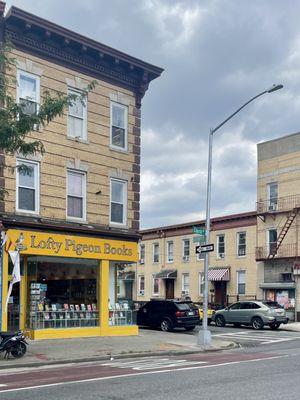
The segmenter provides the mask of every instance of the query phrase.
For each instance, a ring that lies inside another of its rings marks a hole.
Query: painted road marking
[[[0,387],[6,387],[8,385],[4,384],[0,384]]]
[[[118,361],[101,364],[103,366],[107,366],[115,368],[124,368],[128,369],[129,368],[133,370],[141,371],[145,370],[158,369],[174,367],[190,366],[193,365],[208,364],[204,361],[191,361],[176,359],[165,358],[161,359],[151,359],[141,359],[134,361]]]
[[[244,360],[234,361],[215,364],[193,366],[181,368],[160,370],[152,371],[148,371],[132,373],[115,375],[113,376],[94,378],[78,380],[71,381],[59,382],[49,384],[18,388],[12,389],[0,390],[0,394],[2,393],[22,391],[26,390],[30,390],[42,388],[60,386],[80,383],[95,382],[99,381],[110,380],[120,378],[127,378],[140,376],[154,374],[159,374],[171,372],[180,372],[188,370],[193,370],[219,367],[231,365],[236,365],[242,363],[267,361],[281,358],[290,357],[287,355],[280,355],[278,356],[274,356]]]
[[[234,339],[238,339],[252,341],[261,341],[260,345],[267,344],[276,343],[295,340],[300,338],[300,336],[279,336],[275,334],[273,335],[266,333],[267,334],[261,333],[257,333],[251,332],[253,333],[249,334],[249,331],[239,331],[237,332],[232,332],[217,334],[211,335],[214,337],[220,337]]]

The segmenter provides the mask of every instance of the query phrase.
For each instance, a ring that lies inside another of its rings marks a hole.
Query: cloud
[[[207,166],[207,143],[209,128],[214,127],[250,98],[275,83],[283,83],[285,89],[262,97],[249,105],[224,126],[215,137],[213,163],[212,216],[250,210],[254,208],[256,196],[256,143],[299,130],[300,92],[300,30],[298,22],[300,3],[263,0],[242,1],[230,0],[112,0],[88,0],[84,2],[77,0],[45,0],[37,5],[35,0],[13,0],[14,4],[120,50],[165,68],[161,77],[150,84],[149,90],[143,100],[141,202],[141,226],[146,227],[193,220],[204,216]]]

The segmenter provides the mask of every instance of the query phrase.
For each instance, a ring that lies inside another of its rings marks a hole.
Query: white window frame
[[[20,104],[20,84],[21,78],[20,76],[22,75],[35,80],[36,82],[36,97],[37,111],[39,110],[40,102],[40,77],[36,75],[32,74],[20,69],[18,69],[17,72],[17,89],[16,94],[17,96],[16,101],[17,99],[17,104]]]
[[[155,275],[152,275],[152,295],[155,296],[159,296],[160,288],[160,279],[155,277]],[[157,284],[158,290],[156,293],[154,290],[155,286],[155,282],[157,281]]]
[[[182,260],[185,262],[189,262],[190,260],[190,239],[183,239],[182,242]],[[188,255],[185,254],[185,247],[186,249],[185,243],[188,242]]]
[[[172,263],[174,262],[174,243],[172,239],[171,241],[167,241],[167,263]],[[173,251],[170,251],[170,247],[173,247],[172,250]]]
[[[244,268],[243,270],[239,270],[235,273],[237,273],[236,283],[237,281],[237,295],[245,295],[246,293],[246,271]],[[244,286],[244,293],[240,293],[239,290],[239,284],[243,284]],[[239,281],[239,277],[242,272],[244,275],[244,282],[240,283]]]
[[[87,107],[88,103],[87,94],[84,99],[85,104],[83,107],[83,117],[81,118],[77,116],[70,114],[69,113],[69,108],[67,114],[68,118],[67,123],[68,124],[67,129],[67,137],[69,138],[87,141]],[[83,134],[82,137],[69,134],[69,116],[82,120],[83,129],[82,130]],[[81,90],[70,87],[68,87],[68,95],[70,94],[74,94],[78,96],[78,97],[82,96],[83,92]]]
[[[247,253],[247,235],[246,231],[239,231],[241,232],[237,232],[237,257],[240,258],[246,257]],[[245,234],[245,254],[243,255],[239,255],[240,238],[241,233],[242,234]]]
[[[110,105],[110,147],[114,150],[120,151],[123,152],[127,152],[128,150],[128,106],[111,100]],[[113,119],[113,106],[119,107],[120,108],[124,110],[124,125],[125,123],[124,131],[125,129],[124,136],[124,147],[114,145],[112,142],[112,133],[113,123],[112,125]]]
[[[202,296],[204,295],[204,287],[205,283],[204,278],[204,272],[199,272],[198,276],[199,282],[199,295]],[[202,288],[202,284],[203,286],[203,291]]]
[[[138,296],[144,296],[145,294],[145,275],[138,275]],[[142,290],[141,287],[141,283],[143,279],[144,288]]]
[[[35,201],[35,211],[20,209],[19,206],[19,172],[17,168],[16,171],[16,211],[19,212],[29,214],[38,215],[40,210],[40,166],[39,162],[37,162],[25,159],[19,159],[19,157],[16,161],[16,165],[23,165],[21,164],[33,166],[34,170],[34,179]]]
[[[225,234],[220,234],[218,235],[217,236],[217,258],[220,259],[224,259],[225,257],[226,249],[225,238]],[[220,237],[224,237],[224,253],[219,253],[219,247]]]
[[[160,263],[159,262],[160,256],[159,251],[160,251],[159,249],[160,247],[158,242],[153,243],[153,247],[152,245],[153,249],[152,253],[153,255],[152,260],[154,264]],[[157,256],[158,254],[158,259],[159,260],[155,261],[155,257],[156,253],[155,252],[155,248],[157,245],[158,251]]]
[[[67,191],[66,200],[66,217],[68,220],[81,221],[86,221],[86,210],[87,194],[87,190],[86,186],[87,176],[86,172],[79,170],[68,168],[67,171],[67,180],[66,178],[67,183],[66,187]],[[83,176],[82,183],[82,189],[83,197],[82,195],[83,203],[83,216],[82,218],[71,216],[68,215],[68,198],[69,194],[68,189],[68,174],[69,172]]]
[[[109,217],[110,225],[123,227],[127,225],[127,201],[128,185],[127,181],[115,178],[111,178],[110,181],[110,200],[109,213]],[[123,204],[123,220],[121,223],[112,221],[111,219],[111,215],[112,207],[111,208],[112,202],[112,183],[114,182],[118,182],[122,184],[123,186],[123,203],[117,203],[119,204]]]
[[[145,262],[145,244],[141,243],[140,246],[140,255],[139,262],[140,264],[144,264]]]
[[[189,273],[182,273],[182,293],[187,294],[191,293],[190,292],[190,281],[189,277],[190,279]],[[187,278],[187,283],[185,279]],[[186,288],[187,286],[187,290]]]

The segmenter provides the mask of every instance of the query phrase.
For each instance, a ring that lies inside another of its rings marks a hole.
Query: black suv
[[[162,331],[171,331],[175,328],[182,327],[189,331],[194,329],[196,325],[200,324],[199,312],[197,307],[190,301],[174,300],[152,300],[140,308],[137,313],[137,325],[141,326],[160,327]]]

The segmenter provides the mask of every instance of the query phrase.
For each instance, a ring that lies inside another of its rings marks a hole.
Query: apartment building
[[[2,302],[1,329],[28,329],[32,339],[84,336],[137,334],[137,328],[133,323],[131,310],[117,302],[116,279],[118,271],[123,269],[124,265],[136,262],[138,258],[139,223],[141,102],[150,82],[162,73],[162,69],[76,33],[15,7],[11,8],[5,15],[5,3],[0,2],[0,27],[2,40],[9,40],[13,45],[13,55],[17,61],[16,67],[11,73],[18,83],[11,88],[18,102],[26,103],[29,112],[36,112],[43,98],[44,91],[80,94],[93,79],[98,83],[88,94],[83,103],[78,100],[61,116],[42,129],[38,127],[30,137],[42,139],[45,147],[45,153],[26,158],[21,154],[11,157],[1,155],[2,162],[9,166],[26,165],[28,171],[3,169],[1,184],[9,192],[0,205],[0,218],[8,239],[4,248],[2,260]],[[14,285],[6,307],[8,284],[11,278],[12,268],[8,250],[19,250],[21,261],[21,282]]]
[[[143,230],[140,232],[142,236],[139,249],[139,261],[135,269],[127,276],[128,282],[124,281],[124,286],[131,286],[130,281],[135,273],[135,284],[132,290],[137,301],[147,301],[151,298],[159,297],[164,298],[180,298],[188,295],[193,301],[202,303],[203,299],[204,283],[204,262],[203,255],[196,255],[196,247],[199,243],[199,235],[194,233],[195,228],[204,229],[204,221],[186,223]],[[258,295],[257,270],[255,256],[256,224],[256,212],[250,212],[211,219],[211,243],[214,243],[214,252],[209,253],[209,302],[215,305],[225,305],[241,299],[253,299]]]
[[[258,166],[257,189],[257,237],[256,258],[258,262],[258,269],[262,277],[260,285],[266,299],[277,301],[285,307],[291,319],[300,320],[300,249],[299,245],[300,221],[299,211],[300,203],[300,132],[285,137],[258,144]]]

